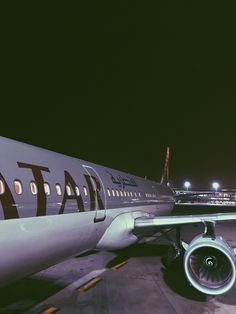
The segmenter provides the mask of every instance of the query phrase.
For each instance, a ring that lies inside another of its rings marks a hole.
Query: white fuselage
[[[136,242],[138,238],[133,234],[134,219],[138,217],[149,217],[169,214],[174,204],[173,192],[166,186],[112,169],[52,152],[39,148],[0,137],[1,158],[0,163],[0,280],[2,285],[46,268],[68,257],[93,249],[114,249],[124,247]]]

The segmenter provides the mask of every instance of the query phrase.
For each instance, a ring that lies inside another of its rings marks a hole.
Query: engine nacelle
[[[217,295],[225,293],[233,287],[236,277],[236,261],[234,251],[222,237],[217,237],[213,239],[209,237],[205,237],[201,235],[193,239],[186,251],[184,257],[184,267],[186,275],[189,281],[195,288],[203,293],[210,295]]]

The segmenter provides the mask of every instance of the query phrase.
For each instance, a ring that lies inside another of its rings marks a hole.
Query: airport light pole
[[[213,182],[212,186],[213,188],[214,190],[215,188],[216,193],[219,187],[219,183],[217,182]]]
[[[189,188],[191,185],[189,181],[186,181],[184,182],[184,186],[188,192]]]

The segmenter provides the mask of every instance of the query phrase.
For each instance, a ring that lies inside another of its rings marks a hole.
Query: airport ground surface
[[[38,313],[48,314],[53,313],[65,313],[102,314],[109,313],[113,314],[162,313],[208,313],[236,313],[236,287],[224,295],[213,297],[203,295],[190,287],[185,278],[181,265],[175,266],[167,271],[163,266],[161,259],[169,247],[168,241],[161,237],[149,239],[143,243],[138,244],[118,252],[95,252],[75,258],[71,258],[65,261],[26,279],[21,280],[4,288],[0,288],[0,313],[25,313],[29,314]],[[236,239],[235,224],[221,224],[217,228],[217,233],[225,236],[231,245],[236,247]],[[195,234],[199,233],[203,229],[199,224],[183,228],[182,238],[187,241],[191,240]],[[92,287],[84,285],[94,278],[98,278]],[[170,235],[174,235],[174,231],[169,231]]]

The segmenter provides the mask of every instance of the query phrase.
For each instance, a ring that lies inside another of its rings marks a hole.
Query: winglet
[[[165,185],[169,185],[169,167],[170,151],[169,146],[167,146],[166,154],[165,163],[164,169],[161,181],[161,184]]]

